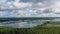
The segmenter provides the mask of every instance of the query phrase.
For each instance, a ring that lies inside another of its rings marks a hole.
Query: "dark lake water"
[[[1,22],[0,25],[9,27],[18,28],[30,28],[35,26],[40,25],[49,20],[28,20],[20,21],[22,20],[18,21],[13,21]]]

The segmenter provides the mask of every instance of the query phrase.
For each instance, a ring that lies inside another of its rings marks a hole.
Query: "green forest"
[[[14,28],[2,26],[0,26],[0,34],[60,34],[60,27],[50,26],[46,24],[50,22],[47,22],[41,25],[35,26],[37,27],[29,28]]]

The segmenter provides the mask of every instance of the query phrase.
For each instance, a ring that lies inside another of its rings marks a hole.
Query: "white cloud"
[[[24,8],[28,7],[32,5],[32,3],[25,3],[21,2],[21,3],[16,2],[18,3],[14,2],[13,5],[18,8]]]
[[[48,17],[48,16],[53,16],[54,15],[54,16],[60,16],[59,13],[60,13],[60,0],[47,0],[45,1],[43,0],[43,2],[37,2],[37,3],[33,3],[33,2],[26,2],[24,3],[24,2],[19,2],[20,0],[16,0],[12,2],[6,2],[6,0],[3,1],[2,0],[0,1],[0,9],[17,9],[17,8],[21,10],[14,10],[10,12],[10,11],[4,12],[4,13],[8,13],[9,15],[8,16],[15,16],[15,17],[28,17],[29,16],[29,17],[42,17],[42,15],[46,17],[47,16]],[[3,13],[0,13],[2,15]],[[17,12],[15,13],[15,12]],[[48,11],[48,12],[47,11]],[[47,12],[47,13],[46,13]],[[7,15],[7,14],[6,15]],[[4,16],[4,15],[3,16]]]

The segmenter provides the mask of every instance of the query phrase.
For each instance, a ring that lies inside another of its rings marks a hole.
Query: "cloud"
[[[32,0],[34,1],[30,0],[3,0],[5,1],[0,0],[0,9],[11,9],[9,10],[5,10],[5,12],[2,11],[2,13],[0,13],[2,16],[6,16],[7,18],[7,16],[12,17],[44,17],[45,16],[46,17],[50,16],[53,17],[51,16],[57,17],[55,16],[60,16],[60,0]],[[13,11],[13,9],[14,9],[14,10]],[[43,15],[44,16],[42,16],[42,15]]]

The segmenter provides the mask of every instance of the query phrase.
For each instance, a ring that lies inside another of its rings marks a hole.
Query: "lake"
[[[25,21],[19,20],[21,21],[11,21],[1,22],[0,25],[9,27],[18,28],[30,28],[35,26],[40,25],[49,20],[23,20]]]

